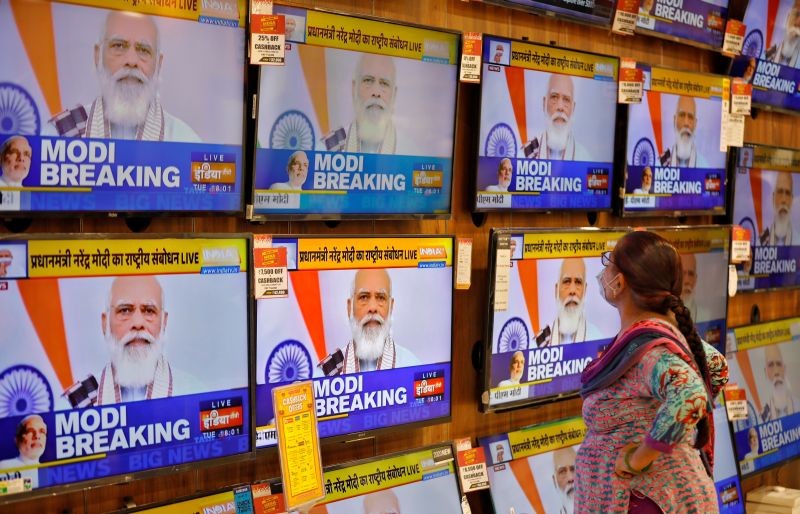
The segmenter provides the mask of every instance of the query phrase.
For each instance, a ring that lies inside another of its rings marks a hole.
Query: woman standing
[[[613,251],[602,254],[604,269],[597,277],[601,293],[607,301],[618,309],[622,329],[601,357],[590,364],[582,374],[583,415],[588,431],[577,457],[575,513],[718,513],[716,493],[710,472],[713,461],[713,419],[711,415],[711,399],[727,381],[727,363],[722,355],[699,338],[688,310],[680,299],[682,288],[681,260],[675,248],[654,232],[636,231],[621,237]]]

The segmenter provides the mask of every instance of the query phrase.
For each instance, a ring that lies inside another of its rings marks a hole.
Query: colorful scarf
[[[146,393],[146,399],[171,397],[173,393],[173,376],[170,367],[163,354],[158,361],[155,369],[153,381],[147,386]],[[114,374],[113,366],[110,363],[106,365],[101,374],[97,398],[97,405],[112,404],[121,402],[121,393],[120,388],[116,381]]]
[[[102,97],[98,97],[91,105],[88,114],[83,106],[79,105],[73,109],[69,109],[58,114],[50,120],[55,127],[59,135],[69,137],[110,138],[110,124],[104,114],[104,103]],[[164,141],[165,123],[164,113],[159,101],[155,99],[150,105],[143,125],[138,126],[136,140],[159,141]]]
[[[378,359],[377,366],[377,370],[393,369],[396,364],[396,356],[395,347],[392,337],[386,337],[382,356]],[[344,354],[344,367],[342,371],[343,374],[355,373],[360,371],[358,359],[355,354],[354,342],[351,340],[346,346]]]
[[[583,399],[593,392],[609,387],[618,380],[649,351],[656,346],[663,345],[672,353],[680,357],[700,376],[702,376],[690,350],[674,332],[671,325],[657,319],[648,319],[636,323],[618,335],[600,357],[587,365],[581,376],[581,395]],[[709,440],[702,449],[701,456],[710,475],[713,467],[714,428],[711,402],[712,396],[710,381],[704,381],[709,399],[707,403],[706,414],[709,425]]]

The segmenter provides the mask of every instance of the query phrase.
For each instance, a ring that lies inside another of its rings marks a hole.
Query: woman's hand
[[[635,443],[630,443],[619,450],[615,463],[615,472],[620,478],[629,479],[648,470],[651,464],[657,457],[659,452],[646,446]]]

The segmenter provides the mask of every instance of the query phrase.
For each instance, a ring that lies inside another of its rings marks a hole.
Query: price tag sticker
[[[251,32],[250,63],[256,65],[276,65],[281,66],[285,64],[285,15],[252,14],[250,28]]]
[[[637,20],[640,0],[619,0],[617,3],[617,8],[615,12],[612,28],[612,32],[616,34],[627,35],[633,35]]]
[[[462,57],[460,71],[460,82],[480,83],[481,79],[482,51],[482,33],[478,32],[463,32]]]

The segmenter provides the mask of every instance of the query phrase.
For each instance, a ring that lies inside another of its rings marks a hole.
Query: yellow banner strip
[[[667,239],[680,253],[699,253],[708,252],[714,250],[727,250],[729,246],[730,232],[728,228],[722,227],[717,228],[677,230],[668,230],[650,229]]]
[[[427,263],[443,262],[445,266],[452,266],[452,238],[364,238],[342,239],[312,239],[300,238],[298,242],[298,254],[297,265],[300,270],[377,268],[402,267],[414,267],[423,266]]]
[[[612,250],[617,240],[627,233],[623,231],[603,232],[593,232],[588,231],[578,233],[574,232],[554,233],[524,233],[523,259],[582,257],[596,257],[607,251]]]
[[[246,5],[245,0],[55,0],[65,3],[115,10],[121,10],[188,20],[198,21],[201,16],[231,20],[238,20],[239,27],[245,27]]]
[[[247,271],[246,239],[159,239],[87,240],[33,240],[28,242],[28,275],[32,278],[91,276],[126,275],[168,273],[200,273],[205,268],[238,267],[239,271]]]
[[[650,91],[706,98],[716,97],[720,98],[723,91],[723,83],[724,77],[715,75],[704,74],[654,67],[651,68]]]
[[[456,64],[459,35],[450,33],[361,18],[307,10],[306,43],[319,46],[375,53],[391,56]]]
[[[514,66],[534,70],[558,73],[575,76],[590,78],[601,76],[616,81],[618,76],[618,59],[611,57],[585,53],[564,49],[515,41],[511,41],[511,57],[510,64]]]
[[[787,171],[796,172],[800,171],[800,150],[759,146],[753,146],[753,162],[752,167],[756,168],[780,171]]]
[[[763,346],[791,341],[796,339],[800,339],[800,317],[788,319],[735,328],[734,333],[737,345],[737,350],[741,351]]]
[[[508,433],[508,437],[514,459],[535,455],[578,444],[584,440],[587,429],[581,417],[575,417]]]

